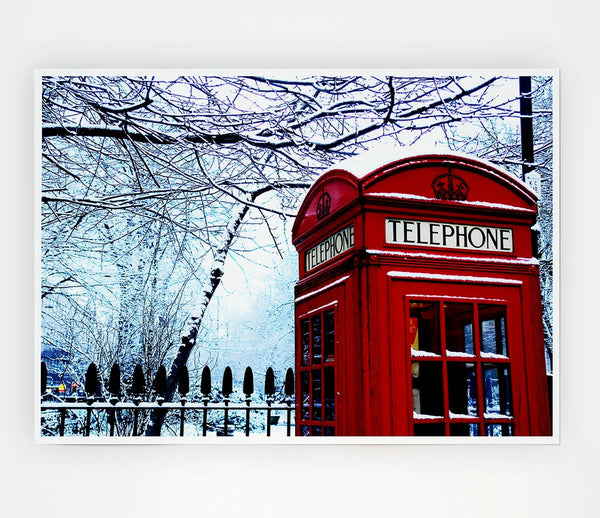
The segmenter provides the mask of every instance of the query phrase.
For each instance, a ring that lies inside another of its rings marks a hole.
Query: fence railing
[[[285,435],[293,436],[294,396],[294,374],[292,369],[287,369],[282,391],[276,390],[274,371],[270,368],[266,370],[264,400],[253,400],[254,388],[254,376],[251,368],[247,367],[244,374],[242,390],[243,395],[234,393],[231,367],[227,367],[224,372],[220,392],[213,389],[210,369],[206,366],[202,371],[199,395],[190,397],[189,373],[185,365],[179,372],[177,388],[179,401],[166,402],[167,380],[166,369],[162,365],[158,370],[151,386],[147,387],[142,367],[136,364],[130,383],[122,383],[119,365],[114,363],[110,371],[107,390],[103,389],[96,365],[92,362],[86,371],[84,392],[72,390],[70,394],[55,395],[47,386],[47,366],[42,361],[41,378],[41,388],[42,434],[48,436],[88,436],[92,435],[109,436],[138,436],[143,434],[152,417],[158,416],[167,435],[190,435],[190,426],[194,428],[191,435],[207,436],[210,432],[222,437],[237,434],[265,433],[271,437],[273,425],[281,431],[280,418],[285,415]]]

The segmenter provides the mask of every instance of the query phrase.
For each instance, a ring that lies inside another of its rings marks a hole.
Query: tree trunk
[[[171,401],[177,387],[179,373],[182,367],[186,365],[189,357],[196,343],[198,332],[208,306],[221,280],[224,270],[225,261],[230,248],[238,233],[240,227],[249,210],[249,205],[240,203],[223,234],[222,241],[215,255],[214,261],[211,266],[210,276],[203,288],[201,301],[188,320],[188,327],[181,339],[182,344],[176,355],[167,378],[167,387],[165,395],[165,401]],[[165,410],[152,410],[150,421],[146,431],[146,436],[159,436],[166,412]]]

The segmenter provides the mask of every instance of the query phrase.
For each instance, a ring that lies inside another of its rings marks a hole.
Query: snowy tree
[[[226,261],[257,246],[249,228],[259,222],[270,233],[274,254],[281,245],[277,221],[293,216],[303,194],[320,173],[339,160],[366,150],[373,141],[394,141],[407,146],[421,139],[445,140],[457,149],[472,151],[505,166],[515,159],[511,150],[518,148],[517,134],[508,121],[515,117],[514,101],[519,90],[507,94],[511,78],[462,76],[416,77],[326,76],[289,77],[146,76],[47,76],[42,78],[42,284],[44,339],[61,341],[68,333],[74,349],[102,365],[142,361],[147,373],[155,372],[159,364],[170,360],[167,400],[174,395],[179,369],[186,364],[199,339],[207,310],[224,276]],[[549,143],[544,152],[552,152],[551,126],[539,129]],[[148,433],[159,433],[162,418],[155,414]],[[485,149],[473,143],[490,142]],[[544,162],[548,175],[552,165]]]

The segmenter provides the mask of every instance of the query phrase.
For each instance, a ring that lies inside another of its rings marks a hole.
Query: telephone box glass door
[[[417,436],[437,436],[441,435],[464,436],[495,436],[514,435],[515,418],[512,401],[512,345],[509,341],[508,326],[513,324],[507,317],[507,301],[497,300],[481,301],[410,296],[406,298],[407,324],[407,340],[410,351],[410,373],[412,400],[412,414],[411,423],[412,433]]]
[[[335,306],[319,309],[302,316],[298,320],[300,333],[300,358],[299,367],[300,389],[300,402],[299,431],[302,436],[309,436],[335,435],[336,406],[335,387],[336,341]]]

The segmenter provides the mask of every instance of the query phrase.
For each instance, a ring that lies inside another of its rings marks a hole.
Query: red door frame
[[[296,336],[296,357],[295,361],[296,377],[296,435],[301,437],[302,415],[302,406],[301,373],[312,370],[312,342],[309,349],[311,361],[308,366],[302,366],[301,349],[302,341],[300,321],[334,308],[335,352],[333,361],[328,364],[321,360],[321,369],[328,365],[334,368],[335,390],[335,435],[344,435],[346,431],[345,423],[346,419],[345,405],[347,380],[346,356],[346,330],[344,324],[346,320],[345,309],[346,282],[349,276],[343,276],[328,287],[315,290],[300,297],[296,301],[296,314],[295,318]],[[320,425],[313,420],[311,415],[309,421],[311,427]],[[309,390],[312,404],[312,384],[309,380]],[[311,404],[308,411],[313,410]],[[321,398],[324,400],[324,393]]]
[[[467,302],[475,304],[498,303],[507,304],[506,324],[510,363],[511,390],[514,419],[514,435],[530,435],[530,412],[536,410],[528,407],[526,368],[523,350],[523,309],[521,303],[521,282],[517,280],[496,279],[497,283],[489,277],[471,277],[471,282],[451,280],[443,281],[443,275],[438,275],[436,280],[426,280],[425,276],[419,279],[419,274],[413,274],[415,279],[408,280],[388,274],[389,283],[391,352],[393,377],[391,387],[394,403],[393,427],[394,435],[412,435],[412,389],[411,364],[414,359],[411,355],[408,333],[409,299]],[[474,333],[479,334],[478,326],[474,324]],[[446,356],[444,350],[443,361],[446,362]],[[446,401],[445,412],[448,410]]]

